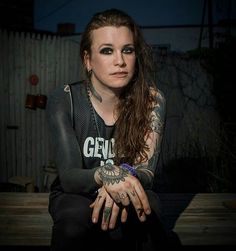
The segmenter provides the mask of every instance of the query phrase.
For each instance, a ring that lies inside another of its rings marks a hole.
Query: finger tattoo
[[[105,207],[103,212],[104,214],[104,219],[105,223],[107,223],[110,217],[111,211],[111,207]]]
[[[139,208],[137,209],[139,217],[141,217],[144,211],[144,209],[143,208]]]
[[[131,195],[134,196],[136,195],[135,191],[131,191]]]
[[[98,202],[102,197],[100,194],[98,197]]]

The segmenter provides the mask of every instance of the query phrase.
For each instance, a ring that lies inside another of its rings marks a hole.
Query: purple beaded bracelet
[[[137,175],[136,169],[128,164],[126,163],[122,163],[121,166],[122,168],[127,170],[128,172],[129,170],[129,173],[136,177]]]

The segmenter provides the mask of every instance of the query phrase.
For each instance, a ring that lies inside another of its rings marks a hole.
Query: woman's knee
[[[86,222],[91,219],[92,210],[89,205],[93,202],[92,201],[86,197],[80,195],[68,194],[62,194],[57,198],[53,200],[50,200],[49,205],[49,211],[52,217],[54,222],[58,222],[64,219],[69,218],[73,219],[77,222],[82,221],[82,222]]]
[[[58,236],[56,237],[58,238],[62,238],[65,240],[74,240],[76,239],[81,240],[87,237],[90,229],[89,224],[84,224],[86,223],[73,219],[75,218],[64,218],[54,224],[53,229],[54,235]]]
[[[54,237],[55,235],[58,240],[58,236],[62,236],[62,238],[66,238],[71,239],[80,237],[83,238],[93,226],[91,219],[92,212],[89,206],[91,202],[90,200],[83,196],[77,195],[64,194],[53,200],[50,204],[51,208],[50,212],[54,222],[53,231]]]
[[[158,195],[154,191],[150,190],[146,190],[145,192],[146,192],[149,202],[151,208],[158,217],[161,217],[162,211],[162,207],[161,202]]]

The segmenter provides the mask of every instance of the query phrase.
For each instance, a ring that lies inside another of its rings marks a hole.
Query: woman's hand
[[[103,186],[99,190],[96,200],[89,207],[93,208],[92,219],[93,223],[97,223],[100,215],[101,210],[103,207],[103,211],[101,227],[103,230],[112,229],[115,227],[118,215],[121,209],[121,222],[126,222],[128,214],[127,209],[126,207],[121,207],[117,205],[107,192]]]
[[[131,175],[130,175],[128,171],[120,167],[110,164],[100,167],[95,173],[99,178],[105,189],[111,197],[117,204],[121,203],[123,206],[127,206],[132,203],[136,211],[140,221],[146,221],[146,215],[151,214],[151,209],[148,200],[147,196],[141,184],[138,179]]]

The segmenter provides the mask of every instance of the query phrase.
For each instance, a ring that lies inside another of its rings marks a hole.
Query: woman
[[[165,242],[165,232],[162,226],[160,216],[160,207],[157,195],[151,191],[156,170],[162,137],[165,111],[165,100],[162,93],[155,87],[150,50],[145,42],[137,25],[126,13],[116,9],[111,9],[94,15],[88,24],[81,38],[80,52],[87,74],[87,80],[57,88],[50,96],[48,106],[48,117],[55,153],[55,159],[59,175],[52,185],[49,201],[49,211],[54,221],[51,245],[52,250],[83,250],[94,246],[99,249],[125,247],[136,250],[137,246],[147,250],[153,250]]]

